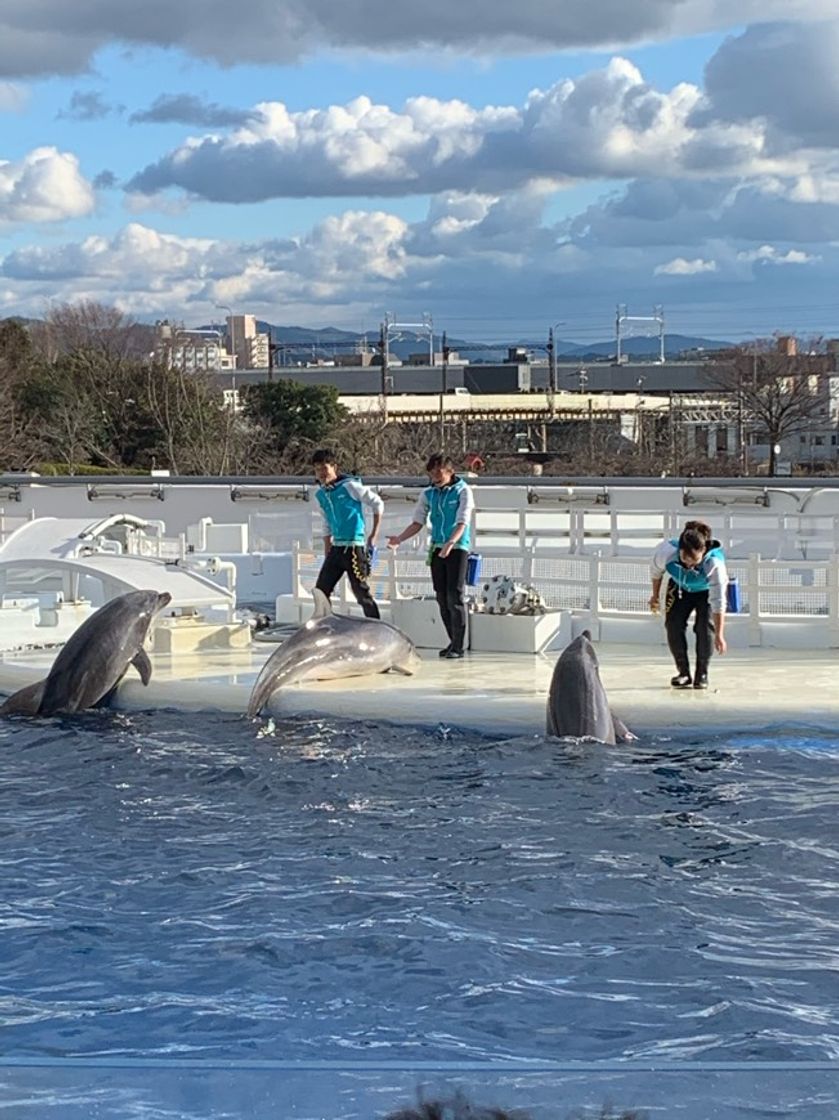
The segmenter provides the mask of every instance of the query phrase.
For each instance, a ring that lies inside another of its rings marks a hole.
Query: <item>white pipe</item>
[[[227,589],[231,592],[235,592],[237,571],[235,564],[229,561],[223,561],[219,556],[208,558],[206,570],[209,575],[225,574],[226,579]]]

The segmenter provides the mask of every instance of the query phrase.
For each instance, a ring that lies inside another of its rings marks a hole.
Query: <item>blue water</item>
[[[839,742],[815,733],[648,741],[621,749],[534,739],[499,742],[475,735],[309,720],[259,725],[220,715],[103,712],[69,720],[7,721],[0,726],[0,1059],[116,1058],[217,1063],[257,1060],[496,1062],[525,1060],[812,1061],[839,1058]],[[816,1115],[811,1109],[771,1115]]]

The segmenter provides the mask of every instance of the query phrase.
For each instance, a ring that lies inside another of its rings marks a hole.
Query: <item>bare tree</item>
[[[734,350],[723,360],[709,367],[706,378],[710,386],[735,398],[741,414],[741,431],[747,424],[765,434],[769,447],[768,475],[775,476],[777,468],[777,447],[783,439],[824,423],[828,411],[826,385],[828,361],[824,354],[819,352],[819,340],[808,341],[802,354],[790,355],[779,351],[776,343],[756,340],[754,344]]]
[[[78,302],[52,305],[47,310],[43,321],[33,329],[33,342],[48,361],[54,361],[62,354],[86,353],[100,362],[103,360],[113,367],[118,367],[123,361],[147,357],[152,347],[153,328],[141,324],[117,309],[94,301],[84,300]]]
[[[144,402],[159,432],[159,453],[175,474],[192,474],[223,475],[240,470],[253,440],[232,408],[226,407],[223,394],[205,375],[172,368],[157,363],[145,366]]]

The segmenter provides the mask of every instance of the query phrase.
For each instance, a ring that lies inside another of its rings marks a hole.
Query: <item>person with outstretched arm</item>
[[[413,512],[412,521],[400,534],[388,537],[388,545],[395,549],[403,542],[420,532],[428,523],[430,527],[430,564],[432,581],[442,621],[450,642],[438,655],[444,659],[463,659],[467,627],[467,613],[465,593],[474,499],[470,486],[455,474],[453,459],[439,452],[428,459],[426,466],[431,485],[423,490]]]

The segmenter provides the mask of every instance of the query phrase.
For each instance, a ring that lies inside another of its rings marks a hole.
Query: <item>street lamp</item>
[[[237,358],[236,353],[234,319],[233,312],[230,306],[218,303],[215,308],[227,311],[229,318],[230,337],[231,347],[233,354],[233,368],[235,372]]]

